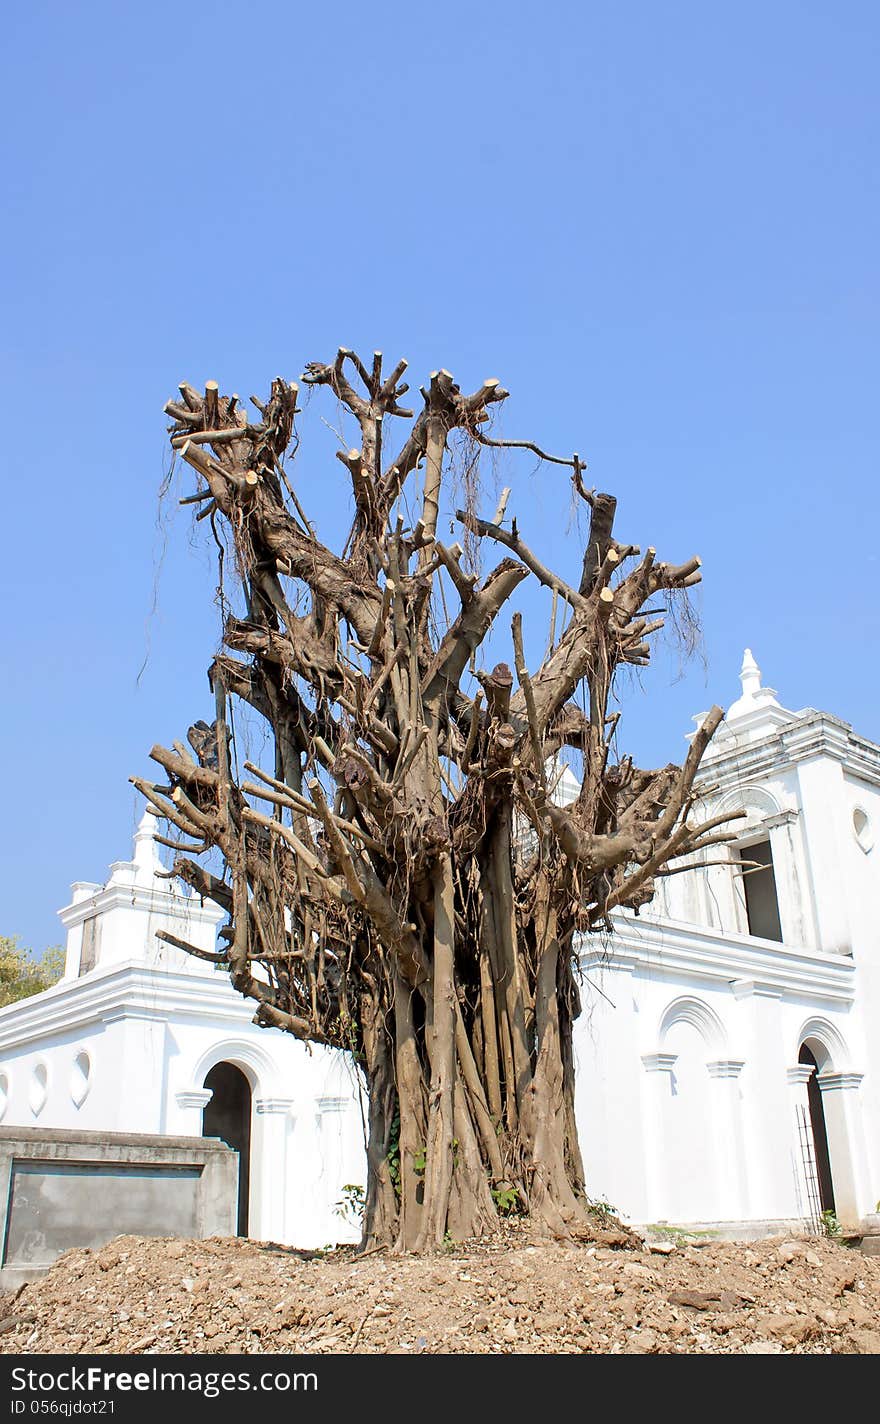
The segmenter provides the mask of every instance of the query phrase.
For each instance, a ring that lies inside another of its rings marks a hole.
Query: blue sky
[[[139,807],[126,777],[148,767],[148,748],[211,713],[205,671],[217,643],[216,570],[202,528],[158,494],[167,460],[162,406],[182,378],[250,394],[345,345],[409,358],[414,386],[440,365],[469,387],[494,374],[511,390],[500,430],[588,460],[588,481],[619,495],[617,533],[676,561],[700,553],[706,579],[698,597],[706,652],[682,676],[671,648],[626,696],[620,742],[645,764],[680,756],[692,713],[735,696],[742,648],[748,643],[786,706],[820,706],[878,740],[878,196],[880,9],[873,3],[608,4],[363,6],[69,4],[33,2],[6,9],[0,80],[4,221],[0,235],[0,367],[8,417],[3,441],[4,804],[0,851],[0,928],[41,948],[61,937],[54,915],[73,879],[105,879],[108,861],[126,857]],[[514,490],[510,506],[539,553],[574,571],[579,557],[564,474],[521,458],[497,472]],[[327,536],[345,508],[344,470],[327,456],[320,420],[335,413],[315,400],[306,413],[298,490]]]

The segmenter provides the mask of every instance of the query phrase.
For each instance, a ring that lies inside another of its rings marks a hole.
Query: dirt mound
[[[880,1353],[880,1258],[869,1258],[828,1240],[773,1239],[747,1245],[722,1243],[618,1249],[604,1244],[532,1244],[512,1231],[506,1243],[468,1243],[431,1258],[396,1258],[380,1252],[357,1259],[353,1248],[316,1254],[245,1240],[215,1238],[203,1241],[120,1237],[98,1251],[76,1250],[61,1257],[45,1277],[0,1301],[0,1347],[4,1353],[424,1353]]]

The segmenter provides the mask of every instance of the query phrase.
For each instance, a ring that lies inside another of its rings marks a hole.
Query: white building
[[[795,714],[781,707],[747,650],[741,674],[742,690],[710,745],[700,773],[707,817],[724,810],[745,810],[735,845],[701,853],[713,865],[668,878],[648,910],[619,916],[608,945],[588,944],[582,963],[595,992],[584,994],[587,1009],[577,1028],[579,1056],[578,1111],[588,1180],[637,1223],[728,1223],[793,1221],[833,1209],[840,1221],[855,1224],[876,1211],[880,1189],[880,883],[873,828],[880,826],[880,747],[855,734],[849,724],[810,708]],[[742,860],[766,867],[743,875]]]
[[[150,1134],[221,1136],[240,1151],[240,1229],[257,1238],[314,1247],[357,1237],[358,1231],[335,1211],[344,1184],[365,1182],[362,1120],[356,1075],[340,1054],[302,1044],[289,1035],[258,1028],[252,1023],[253,1005],[233,990],[226,974],[156,939],[156,930],[167,929],[199,948],[212,951],[223,912],[164,877],[153,837],[156,821],[147,813],[135,834],[133,861],[113,863],[107,884],[74,883],[72,902],[59,914],[67,932],[66,971],[56,987],[0,1011],[0,1124]]]
[[[742,695],[729,710],[701,770],[707,816],[723,809],[745,810],[736,845],[703,853],[708,864],[667,880],[648,910],[615,916],[615,933],[584,945],[583,1014],[576,1027],[578,1113],[589,1188],[636,1224],[724,1225],[743,1233],[814,1219],[823,1208],[854,1225],[876,1211],[880,1188],[880,894],[873,828],[880,824],[880,749],[829,714],[782,709],[747,652],[741,675]],[[251,1024],[252,1009],[217,971],[154,938],[160,927],[209,950],[222,914],[163,877],[147,816],[135,836],[134,860],[114,864],[106,886],[78,883],[61,917],[68,934],[66,973],[55,989],[0,1011],[0,1117],[3,1125],[225,1136],[243,1156],[241,1227],[256,1237],[312,1247],[356,1234],[335,1209],[346,1183],[365,1183],[362,1106],[354,1073],[340,1056]],[[762,867],[743,876],[743,860]]]

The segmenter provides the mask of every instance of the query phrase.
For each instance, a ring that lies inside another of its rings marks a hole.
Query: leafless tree
[[[175,874],[229,913],[218,956],[237,990],[256,1002],[255,1022],[351,1053],[364,1074],[369,1096],[366,1242],[422,1250],[496,1229],[499,1211],[527,1213],[537,1229],[564,1236],[587,1222],[588,1202],[575,1116],[572,1025],[580,1009],[576,965],[580,936],[607,927],[614,907],[639,907],[651,898],[656,880],[700,848],[731,838],[718,817],[695,826],[695,772],[722,713],[715,707],[694,736],[685,764],[644,771],[613,751],[618,713],[608,713],[613,680],[621,664],[647,665],[650,639],[663,623],[647,606],[660,591],[685,590],[700,580],[699,558],[674,566],[613,537],[615,498],[586,488],[580,459],[548,456],[534,442],[492,439],[489,416],[508,393],[493,379],[465,395],[445,369],[431,373],[417,413],[403,408],[405,361],[383,376],[381,353],[368,364],[342,348],[331,364],[309,363],[302,381],[329,390],[360,427],[359,446],[337,452],[353,490],[353,522],[341,555],[320,542],[306,514],[307,488],[295,489],[297,386],[276,378],[256,423],[212,382],[201,394],[185,382],[169,404],[171,446],[199,476],[198,490],[186,498],[233,546],[244,606],[224,621],[224,652],[210,666],[216,720],[189,728],[189,746],[153,747],[163,784],[132,778],[156,813],[170,822]],[[543,564],[506,513],[508,489],[491,520],[480,516],[474,497],[456,513],[466,544],[504,555],[484,578],[475,573],[460,545],[441,542],[437,519],[452,446],[521,450],[568,470],[577,495],[589,508],[589,534],[573,582]],[[481,667],[480,651],[510,599],[527,579],[544,586],[554,612],[547,652],[536,672],[526,669],[520,614],[512,615],[513,666]],[[229,731],[236,699],[243,699],[270,728],[274,766],[235,765]],[[559,805],[549,778],[561,756],[575,759],[581,787],[573,803]],[[404,438],[386,455],[394,422],[407,422]],[[412,501],[419,518],[408,524],[401,510]],[[166,933],[163,937],[203,958],[210,957]]]

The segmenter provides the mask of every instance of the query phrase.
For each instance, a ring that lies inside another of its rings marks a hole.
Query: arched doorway
[[[798,1063],[813,1068],[807,1083],[810,1122],[821,1210],[835,1212],[835,1204],[827,1130],[821,1090],[818,1080],[818,1063],[811,1049],[805,1041],[799,1049]]]
[[[251,1087],[244,1073],[231,1062],[220,1062],[211,1069],[204,1080],[204,1089],[212,1091],[212,1097],[203,1110],[203,1136],[219,1138],[239,1153],[239,1173],[237,1234],[245,1237],[248,1233],[251,1127]]]

